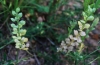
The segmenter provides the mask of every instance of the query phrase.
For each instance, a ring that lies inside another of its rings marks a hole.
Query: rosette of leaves
[[[14,11],[12,11],[12,15],[16,17],[12,18],[11,19],[12,23],[13,22],[11,25],[11,26],[13,30],[12,35],[13,33],[12,39],[13,37],[15,44],[16,42],[16,46],[15,47],[22,50],[28,50],[28,48],[25,43],[28,41],[28,38],[24,37],[24,35],[25,35],[27,30],[26,29],[22,29],[23,25],[25,25],[25,21],[24,20],[20,20],[21,16],[22,18],[22,13],[20,13],[20,8],[16,8],[16,10]],[[16,23],[16,24],[15,25],[15,23]]]

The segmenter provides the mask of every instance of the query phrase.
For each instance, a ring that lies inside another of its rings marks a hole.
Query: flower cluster
[[[89,29],[90,25],[90,24],[86,22],[88,21],[93,21],[94,19],[93,13],[94,13],[96,9],[95,8],[91,8],[91,6],[89,5],[87,10],[84,12],[83,11],[83,15],[84,19],[79,21],[78,20],[79,29],[78,30],[74,30],[74,37],[73,35],[69,35],[69,37],[64,40],[66,41],[62,41],[60,47],[61,48],[57,48],[57,51],[61,51],[65,52],[69,51],[73,51],[74,47],[78,48],[78,50],[81,54],[83,47],[84,49],[84,42],[83,44],[84,38],[86,35],[86,33],[84,31],[88,29]]]
[[[72,35],[69,36],[69,38],[66,38],[65,41],[62,41],[60,47],[61,48],[57,48],[57,51],[61,51],[65,52],[69,51],[73,51],[74,47],[78,47],[81,42],[82,44],[82,40],[81,37],[86,35],[84,31],[80,31],[74,30],[74,36]]]
[[[11,21],[15,23],[10,24],[12,25],[11,26],[13,29],[13,33],[12,31],[13,36],[12,37],[14,40],[16,44],[16,48],[24,50],[28,50],[28,48],[25,43],[28,41],[28,38],[23,37],[26,33],[26,29],[22,29],[23,25],[25,25],[25,21],[19,19],[22,17],[22,13],[18,13],[20,12],[20,8],[16,8],[16,11],[12,11],[12,15],[16,17],[15,18],[11,18]],[[18,24],[13,24],[16,23]]]
[[[93,21],[94,19],[93,13],[96,11],[96,8],[91,8],[91,6],[89,5],[87,10],[86,11],[82,13],[84,18],[83,20],[78,21],[79,29],[79,31],[88,30],[90,27],[90,23],[89,25],[88,21]],[[84,43],[82,42],[80,46],[79,45],[79,49],[78,52],[81,53],[84,47]],[[89,32],[88,31],[88,33],[89,33]],[[84,39],[83,40],[84,42]]]

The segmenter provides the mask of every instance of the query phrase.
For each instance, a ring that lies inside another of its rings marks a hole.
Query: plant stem
[[[93,61],[92,61],[88,64],[91,64],[92,63],[99,58],[100,58],[100,57],[95,58]]]
[[[31,54],[27,49],[26,51],[29,55],[33,56],[35,55]]]

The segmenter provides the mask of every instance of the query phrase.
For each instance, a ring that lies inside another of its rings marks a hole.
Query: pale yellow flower
[[[83,24],[79,21],[78,20],[79,29],[82,30],[83,30]]]
[[[78,42],[74,42],[75,46],[78,46],[80,44]]]
[[[90,24],[86,24],[85,23],[84,28],[88,29],[90,26]]]
[[[62,47],[64,48],[62,49],[67,49],[68,48],[67,45]]]
[[[74,34],[75,36],[79,35],[77,30],[74,30]]]
[[[75,46],[75,42],[70,42],[70,46]]]
[[[64,41],[62,41],[61,44],[61,46],[65,46],[66,45]]]
[[[70,42],[71,42],[69,38],[66,38],[65,40],[66,44],[70,44]]]
[[[69,35],[70,40],[71,39],[74,39],[73,35]]]
[[[80,37],[77,37],[77,42],[79,43],[83,42],[82,41]]]
[[[79,43],[83,42],[82,41],[80,35],[77,30],[74,30],[74,36],[75,34],[74,40],[75,40]]]
[[[85,36],[87,34],[83,31],[81,31],[80,34],[81,36]]]
[[[69,46],[68,49],[68,51],[72,51],[73,50],[73,46]]]
[[[75,42],[81,43],[82,41],[80,37],[76,37],[73,39],[77,41]]]

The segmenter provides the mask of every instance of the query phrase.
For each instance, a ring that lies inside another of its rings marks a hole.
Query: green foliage
[[[93,5],[97,10],[100,6],[100,4],[99,0],[84,0],[83,6],[84,4],[84,10],[88,9],[88,5],[90,5],[90,3],[92,7]]]
[[[87,33],[87,34],[91,31],[95,29],[95,27],[98,23],[99,22],[99,18],[96,18],[93,22],[90,27],[91,28],[86,31]]]
[[[77,23],[78,22],[74,22],[70,21],[70,27],[68,29],[68,37],[71,33],[72,35],[73,30],[75,27]]]
[[[83,6],[84,4],[84,10],[88,9],[88,5],[90,5],[91,0],[84,0]]]
[[[12,22],[16,22],[17,24],[12,23],[11,26],[13,29],[13,33],[12,31],[13,36],[12,37],[16,43],[16,48],[24,50],[27,50],[28,49],[25,44],[26,41],[27,43],[28,39],[24,37],[21,36],[24,36],[26,33],[26,29],[22,29],[23,25],[25,25],[25,21],[19,19],[22,17],[22,13],[18,13],[20,12],[20,8],[16,8],[16,11],[12,11],[12,15],[16,17],[15,18],[11,18]]]
[[[97,53],[96,55],[97,50],[95,53],[88,54],[88,52],[86,53],[81,53],[81,54],[76,51],[75,53],[71,52],[65,56],[63,54],[65,53],[58,53],[56,49],[60,42],[70,35],[73,34],[73,30],[79,28],[77,24],[77,22],[79,19],[81,23],[80,29],[83,25],[87,35],[90,31],[94,30],[94,29],[97,24],[99,20],[96,13],[95,12],[100,6],[99,7],[100,3],[99,0],[84,0],[83,4],[83,8],[79,8],[72,5],[77,5],[80,7],[78,4],[74,4],[77,2],[82,4],[81,0],[72,0],[76,2],[74,3],[75,2],[68,3],[68,0],[8,0],[0,0],[0,23],[1,21],[0,26],[0,49],[2,49],[6,47],[8,45],[14,42],[16,43],[16,48],[26,50],[26,43],[28,40],[27,38],[31,39],[28,41],[31,42],[32,46],[29,49],[29,51],[33,51],[33,53],[36,53],[39,60],[42,58],[44,61],[44,65],[54,65],[62,63],[62,61],[64,61],[68,60],[70,64],[70,60],[73,64],[80,65],[82,62],[84,65],[88,65],[87,64],[84,60],[88,60],[90,57],[95,56],[98,58],[96,59],[98,61],[100,60],[99,57],[100,55]],[[3,60],[5,61],[1,61],[2,65],[14,65],[14,63],[19,63],[18,60],[12,61],[14,60]],[[40,16],[43,20],[40,22],[37,20]],[[55,43],[54,44],[54,45],[50,43],[51,42]],[[34,42],[31,41],[35,41],[36,43],[35,45]],[[29,15],[26,17],[27,13]],[[49,38],[51,40],[46,40]],[[8,19],[11,18],[11,21]],[[85,37],[81,38],[84,39],[85,39]],[[96,14],[94,17],[94,13]],[[12,15],[14,16],[12,19]],[[5,31],[6,29],[7,31],[7,32]],[[67,59],[65,58],[66,56],[67,58]],[[84,7],[84,12],[83,10]],[[89,24],[84,24],[87,23]],[[43,41],[45,40],[46,42]],[[38,51],[37,53],[35,52]],[[95,59],[93,60],[94,61],[95,61]],[[82,16],[81,14],[82,12]],[[11,22],[12,20],[12,24]],[[11,27],[10,25],[11,23]],[[12,26],[12,30],[11,28]],[[25,30],[24,28],[25,26]],[[13,37],[13,41],[12,39]],[[17,8],[18,7],[20,8]],[[20,12],[21,11],[23,12]],[[94,23],[91,23],[92,22]],[[7,33],[4,33],[5,32]],[[40,43],[42,44],[39,44]]]
[[[95,8],[99,9],[97,8],[100,8],[100,1],[98,0],[96,0],[95,7]]]
[[[94,30],[94,27],[98,24],[99,18],[97,18],[95,19],[94,15],[92,14],[94,14],[96,10],[95,6],[91,5],[93,4],[95,3],[93,3],[89,0],[85,0],[84,5],[84,11],[82,12],[83,18],[82,20],[78,21],[79,28],[78,31],[74,30],[74,35],[69,34],[69,35],[63,42],[63,39],[59,48],[57,48],[58,53],[60,51],[61,51],[65,53],[68,57],[72,57],[70,58],[74,60],[72,61],[76,61],[72,63],[76,63],[74,64],[77,65],[82,64],[80,63],[83,62],[84,62],[86,55],[84,56],[85,55],[81,55],[83,54],[83,50],[85,46],[84,46],[83,42],[84,44],[85,39],[90,31]],[[79,30],[79,32],[86,31],[86,34],[84,33],[85,36],[82,35],[84,37],[81,37],[81,33],[80,35],[78,32]],[[77,42],[76,38],[77,39],[78,37],[78,41],[82,39],[82,42],[78,42],[78,43],[76,47],[75,45]],[[93,23],[91,24],[88,23],[88,21],[93,21]],[[70,27],[72,27],[71,32],[72,34],[73,30],[72,32],[73,29],[73,26]],[[69,33],[70,31],[70,29],[68,28]],[[94,58],[94,60],[89,63],[91,63],[95,60]],[[98,59],[98,58],[99,57],[95,58]],[[81,61],[82,62],[78,62],[80,61]]]

